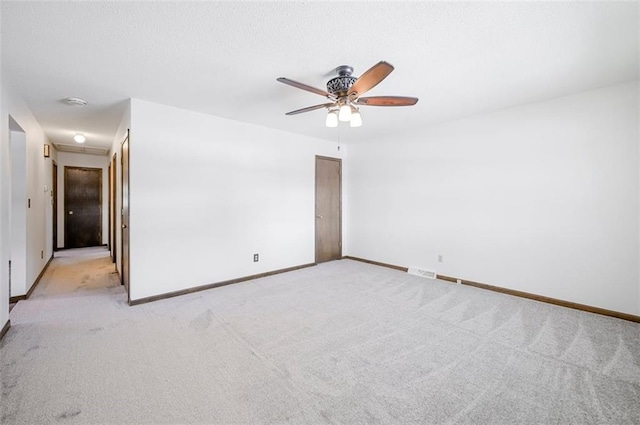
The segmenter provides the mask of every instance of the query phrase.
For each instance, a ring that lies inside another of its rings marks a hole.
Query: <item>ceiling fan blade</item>
[[[389,96],[375,96],[371,97],[362,97],[357,99],[355,103],[359,105],[378,106],[409,106],[414,105],[418,102],[418,98],[411,97]]]
[[[277,81],[307,91],[324,96],[332,99],[336,97],[326,91],[317,88],[301,83],[289,79],[287,78],[281,77],[276,79]]]
[[[329,107],[334,105],[334,103],[324,103],[326,104],[321,104],[308,107],[288,112],[284,115],[294,115],[319,109]]]
[[[384,61],[381,61],[373,66],[358,78],[348,91],[348,96],[354,93],[357,95],[361,95],[377,85],[393,71],[394,67],[390,64]]]

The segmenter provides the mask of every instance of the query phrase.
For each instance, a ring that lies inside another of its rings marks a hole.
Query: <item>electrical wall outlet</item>
[[[259,254],[257,253],[253,255],[253,260],[254,262],[258,262],[259,260]]]
[[[441,255],[438,255],[438,261],[439,263],[443,263],[443,255],[439,254]]]

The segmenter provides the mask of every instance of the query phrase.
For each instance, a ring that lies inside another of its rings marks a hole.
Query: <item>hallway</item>
[[[108,250],[104,247],[94,247],[56,251],[54,259],[50,264],[43,277],[28,300],[35,300],[44,298],[78,296],[94,296],[99,294],[125,292],[120,284],[118,276]]]
[[[108,320],[118,316],[114,310],[106,307],[127,308],[125,293],[108,251],[105,247],[58,250],[29,299],[20,301],[14,305],[10,313],[12,325],[1,344],[0,362],[3,400],[0,413],[0,423],[13,423],[15,413],[29,411],[33,414],[50,408],[58,410],[58,406],[46,406],[54,400],[53,393],[75,395],[81,388],[64,387],[83,363],[78,357],[88,358],[93,366],[98,366],[97,355],[89,356],[78,349],[76,340],[78,334],[97,334]],[[61,408],[57,419],[71,417],[75,412]],[[32,419],[25,423],[45,423],[54,417],[45,419]]]

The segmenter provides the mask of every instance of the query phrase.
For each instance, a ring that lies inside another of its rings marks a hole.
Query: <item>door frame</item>
[[[314,261],[318,264],[318,234],[317,203],[317,189],[318,185],[317,176],[318,160],[326,160],[338,162],[339,171],[338,188],[338,201],[339,209],[338,207],[339,247],[339,258],[342,257],[342,204],[342,159],[340,158],[317,155],[315,156],[314,173]]]
[[[109,244],[111,252],[112,262],[116,264],[117,258],[116,229],[116,213],[117,183],[116,179],[117,159],[117,154],[114,153],[109,167],[110,171],[109,176],[110,185],[109,196]]]
[[[129,224],[130,194],[129,180],[130,172],[129,145],[130,139],[129,135],[131,131],[127,130],[127,133],[120,146],[121,162],[121,245],[120,249],[121,279],[121,283],[125,286],[125,290],[127,294],[127,302],[130,304],[131,299],[130,294],[130,262],[130,241],[129,237],[130,233]],[[125,158],[126,160],[126,168],[125,165]]]
[[[93,171],[98,171],[99,179],[99,187],[98,191],[99,195],[99,216],[98,220],[100,232],[98,238],[98,246],[102,245],[103,227],[102,219],[103,215],[103,196],[102,191],[103,183],[102,179],[103,169],[94,167],[68,166],[64,166],[64,189],[65,187],[64,196],[64,248],[69,249],[68,232],[68,221],[67,200],[67,170],[71,169],[75,169]]]
[[[108,228],[107,247],[111,253],[112,247],[111,239],[112,229],[112,216],[111,205],[112,201],[111,197],[112,183],[111,174],[112,176],[112,170],[111,163],[109,163],[107,176],[108,184],[108,188],[107,192],[108,196],[107,205],[107,210],[108,218],[107,222]]]
[[[58,192],[59,194],[58,185],[58,165],[54,159],[52,162],[52,190],[51,194],[52,200],[52,232],[53,252],[58,251]]]

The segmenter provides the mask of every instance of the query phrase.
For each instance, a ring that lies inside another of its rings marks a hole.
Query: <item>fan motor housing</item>
[[[328,92],[337,96],[338,97],[345,96],[350,88],[355,82],[357,78],[352,76],[353,71],[353,67],[347,65],[343,65],[336,68],[336,72],[338,73],[338,76],[333,78],[327,82],[326,87]]]

